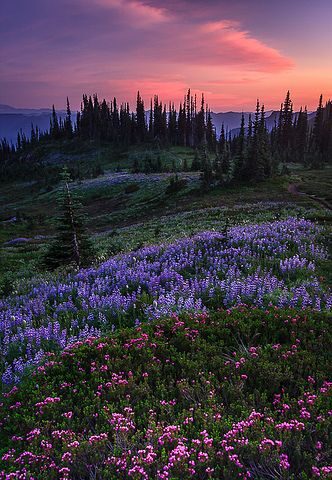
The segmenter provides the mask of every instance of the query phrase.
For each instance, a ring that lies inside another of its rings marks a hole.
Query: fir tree
[[[176,145],[177,141],[177,116],[176,111],[174,106],[174,102],[172,105],[170,102],[169,106],[169,110],[168,129],[168,138],[171,145]]]
[[[140,94],[139,90],[137,94],[136,113],[136,120],[137,138],[138,142],[144,142],[147,134],[146,127],[145,113],[144,102],[140,95]]]
[[[58,216],[56,219],[56,234],[54,240],[50,245],[45,256],[44,263],[50,268],[56,268],[63,265],[68,266],[74,264],[79,267],[86,265],[92,259],[92,247],[85,228],[85,220],[82,211],[82,206],[78,198],[77,194],[72,191],[70,187],[70,176],[66,168],[61,175],[61,187],[57,198],[58,208]]]
[[[234,163],[234,180],[242,180],[244,176],[246,159],[246,149],[245,126],[245,122],[244,115],[242,112],[240,130],[238,138],[236,140],[236,155]]]
[[[194,142],[197,147],[201,147],[205,145],[206,143],[206,139],[205,118],[205,105],[204,96],[202,93],[201,106],[199,113],[195,115],[195,133]]]
[[[153,113],[152,98],[150,101],[149,124],[149,136],[150,140],[153,140],[154,136],[153,119]]]
[[[299,163],[306,164],[307,147],[308,141],[307,137],[308,131],[308,120],[307,111],[306,107],[303,111],[302,106],[299,113],[294,126],[294,160]]]
[[[60,137],[60,129],[57,115],[56,113],[54,104],[53,103],[52,110],[52,114],[50,122],[50,133],[52,138],[57,139]]]
[[[292,148],[293,130],[293,105],[290,97],[290,93],[288,90],[284,102],[281,107],[279,118],[278,129],[278,135],[279,155],[282,162],[288,162],[292,161],[293,152]]]
[[[212,122],[211,112],[209,109],[207,114],[206,129],[206,140],[208,148],[210,152],[215,152],[216,148],[216,135],[214,126]]]
[[[65,133],[68,139],[72,138],[73,132],[71,117],[71,111],[68,96],[67,98],[67,105],[66,116],[64,125]]]

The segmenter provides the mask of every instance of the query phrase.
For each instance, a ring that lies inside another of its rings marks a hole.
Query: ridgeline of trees
[[[124,150],[131,146],[149,144],[152,149],[159,150],[173,145],[195,148],[195,156],[191,166],[184,165],[184,169],[198,170],[202,172],[202,183],[204,188],[208,188],[211,184],[264,179],[279,171],[281,164],[285,169],[289,162],[296,162],[311,168],[321,168],[326,164],[332,164],[332,104],[330,100],[324,104],[321,95],[313,124],[308,121],[308,113],[306,107],[294,115],[292,101],[288,92],[276,118],[275,125],[269,133],[266,127],[264,106],[257,101],[255,113],[246,126],[243,114],[239,134],[233,135],[222,127],[220,136],[218,139],[211,118],[211,112],[206,104],[203,95],[198,106],[196,97],[188,91],[177,112],[174,103],[165,105],[155,96],[147,116],[142,98],[138,92],[135,112],[131,111],[128,103],[124,103],[119,106],[115,97],[109,104],[104,98],[101,102],[96,94],[92,96],[83,95],[81,107],[73,123],[69,101],[67,97],[67,113],[64,119],[59,119],[53,106],[49,131],[42,132],[32,126],[30,138],[19,132],[15,147],[3,139],[0,144],[0,178],[3,179],[31,174],[41,168],[43,162],[34,156],[35,147],[54,143],[77,142],[77,144],[84,142],[92,145],[109,144]],[[148,165],[151,171],[161,171],[163,167],[158,161],[155,165]],[[133,166],[133,171],[144,171],[145,167],[136,162]]]

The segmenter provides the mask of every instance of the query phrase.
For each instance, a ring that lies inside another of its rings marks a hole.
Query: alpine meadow
[[[0,266],[0,480],[291,480],[332,479],[332,66],[330,60],[332,6],[329,0],[281,0],[277,3],[240,0],[101,0],[15,1],[3,0],[0,34]]]

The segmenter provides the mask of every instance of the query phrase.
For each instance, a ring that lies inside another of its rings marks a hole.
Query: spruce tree
[[[58,215],[56,219],[56,234],[45,255],[44,262],[46,266],[52,269],[63,266],[75,265],[79,267],[87,265],[92,258],[92,247],[85,228],[85,219],[82,210],[82,206],[77,195],[70,187],[71,178],[68,172],[65,168],[61,175],[61,187],[59,191],[57,199],[58,209]]]
[[[290,93],[288,90],[284,102],[281,107],[279,118],[278,129],[278,135],[279,153],[281,160],[283,163],[292,161],[293,159],[292,141],[293,137],[293,104],[290,97]]]
[[[307,147],[308,141],[307,137],[308,131],[308,122],[307,111],[306,107],[303,111],[302,106],[299,113],[294,126],[294,160],[299,163],[306,164]]]
[[[60,135],[60,129],[57,115],[56,113],[54,104],[53,103],[52,110],[52,115],[50,121],[50,133],[52,138],[54,139],[58,139]]]
[[[242,180],[244,176],[246,159],[246,148],[245,127],[245,123],[244,114],[242,113],[241,119],[241,123],[239,135],[236,140],[236,154],[234,162],[234,180]]]
[[[145,113],[144,102],[140,95],[140,94],[139,90],[137,94],[136,113],[136,118],[137,138],[138,142],[144,142],[147,134],[146,125]]]
[[[171,145],[176,145],[177,141],[177,116],[175,108],[173,103],[170,102],[169,107],[168,129],[168,139]]]
[[[150,101],[149,124],[149,136],[150,140],[153,140],[154,136],[154,132],[153,117],[153,113],[152,98]]]
[[[199,148],[205,145],[206,143],[206,137],[205,116],[205,106],[204,95],[202,94],[201,104],[201,108],[198,114],[195,115],[195,125],[194,140],[194,144]]]
[[[265,122],[265,116],[264,105],[261,110],[259,100],[257,100],[254,125],[253,128],[253,135],[251,140],[247,158],[245,173],[247,178],[260,181],[267,177],[271,174],[271,155],[268,132],[267,133]]]
[[[181,146],[185,146],[187,145],[186,140],[186,117],[185,106],[180,103],[178,120],[177,125],[178,140],[178,144]]]
[[[216,148],[216,135],[214,126],[212,122],[211,112],[212,111],[208,110],[206,124],[206,140],[209,151],[214,152],[215,152]]]
[[[67,98],[67,105],[66,116],[64,125],[65,133],[68,139],[72,138],[73,132],[71,117],[71,112],[70,105],[68,97]]]

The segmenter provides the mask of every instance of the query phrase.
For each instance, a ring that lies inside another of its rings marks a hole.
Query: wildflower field
[[[147,247],[111,258],[97,266],[66,275],[32,279],[18,284],[15,293],[0,300],[0,331],[2,390],[0,405],[0,478],[45,479],[222,479],[289,479],[330,478],[332,474],[331,457],[331,292],[319,275],[328,258],[323,227],[302,217],[241,226],[201,233],[170,243]]]
[[[0,301],[0,344],[2,355],[0,366],[3,384],[9,385],[18,381],[28,368],[37,364],[47,352],[61,350],[78,339],[94,336],[119,328],[157,319],[185,311],[199,312],[246,303],[263,307],[271,304],[281,307],[313,308],[317,310],[330,310],[332,302],[331,292],[322,287],[315,273],[316,263],[323,262],[327,257],[327,252],[318,239],[322,228],[307,220],[290,218],[284,221],[234,227],[224,232],[207,232],[177,242],[173,244],[147,247],[131,253],[114,257],[95,268],[89,268],[61,279],[24,283],[16,294]]]
[[[90,338],[74,343],[59,355],[48,354],[46,360],[19,386],[14,386],[4,397],[0,405],[0,430],[2,478],[74,479],[165,479],[216,478],[296,479],[331,478],[331,397],[332,383],[328,380],[331,369],[329,348],[332,342],[329,316],[325,313],[287,309],[239,306],[213,313],[173,314],[168,319],[145,324],[135,329],[125,329],[105,338]]]

